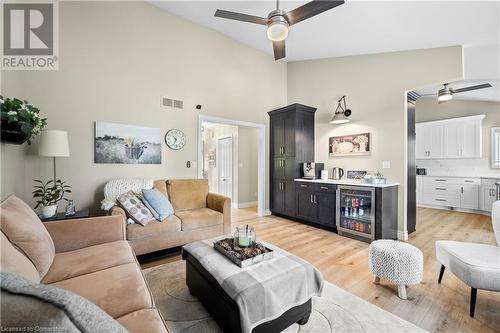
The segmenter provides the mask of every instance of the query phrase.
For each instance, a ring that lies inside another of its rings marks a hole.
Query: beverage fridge
[[[337,187],[336,204],[336,223],[339,234],[346,233],[354,235],[364,239],[370,241],[375,239],[375,188],[355,186],[346,186],[340,185]]]

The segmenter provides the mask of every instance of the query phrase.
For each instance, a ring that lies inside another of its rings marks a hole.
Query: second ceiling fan
[[[268,39],[272,41],[275,61],[286,56],[285,40],[288,35],[289,27],[297,23],[331,9],[343,4],[344,0],[314,0],[292,10],[287,12],[279,8],[279,0],[276,0],[276,9],[272,11],[268,14],[267,18],[218,9],[215,14],[216,17],[230,19],[267,26],[267,33]]]

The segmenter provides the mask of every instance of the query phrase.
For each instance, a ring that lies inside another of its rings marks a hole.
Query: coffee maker
[[[315,179],[320,178],[320,173],[322,172],[320,171],[324,169],[324,163],[306,162],[304,163],[303,164],[303,178],[306,179]]]

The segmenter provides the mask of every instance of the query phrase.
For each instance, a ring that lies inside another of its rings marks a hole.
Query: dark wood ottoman
[[[239,309],[235,301],[229,297],[213,276],[199,263],[199,261],[187,252],[183,252],[183,257],[186,261],[186,282],[189,289],[190,293],[198,298],[215,321],[225,333],[237,333],[241,332]],[[296,322],[301,325],[306,324],[311,313],[311,299],[301,305],[295,306],[284,313],[279,317],[275,319],[261,324],[252,329],[252,333],[267,333],[280,332]]]

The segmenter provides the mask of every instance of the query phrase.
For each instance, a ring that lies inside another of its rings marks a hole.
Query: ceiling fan
[[[314,0],[307,3],[288,12],[279,8],[279,0],[276,0],[276,9],[272,11],[268,14],[267,18],[218,9],[213,16],[267,26],[267,38],[273,42],[273,48],[275,60],[286,57],[285,44],[285,39],[288,37],[289,27],[297,23],[343,4],[343,0],[336,1],[334,0]]]
[[[452,100],[454,94],[469,91],[487,88],[492,87],[492,85],[488,83],[471,86],[455,89],[449,87],[449,83],[445,83],[441,89],[437,92],[438,100],[439,104]],[[436,95],[434,94],[429,94],[425,95],[421,95],[423,96],[427,96]]]

